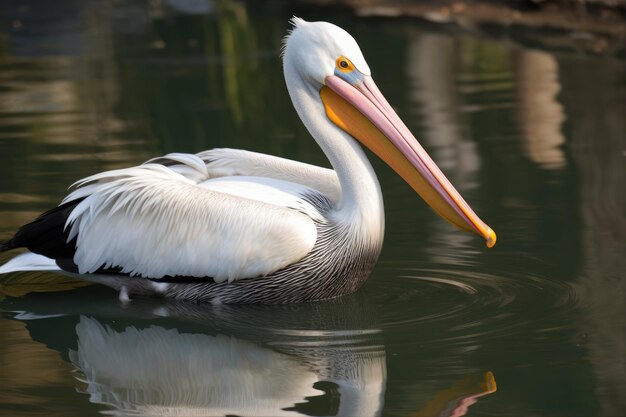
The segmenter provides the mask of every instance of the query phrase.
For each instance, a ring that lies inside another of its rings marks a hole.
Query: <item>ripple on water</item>
[[[579,304],[574,290],[570,284],[557,279],[520,272],[488,271],[479,272],[452,268],[402,268],[382,265],[381,274],[370,282],[366,289],[379,307],[379,324],[385,333],[423,332],[429,343],[444,342],[450,344],[480,344],[490,340],[518,335],[528,338],[530,344],[534,339],[540,343],[546,333],[563,331],[573,324],[572,317]],[[415,343],[416,338],[409,338],[407,343]]]

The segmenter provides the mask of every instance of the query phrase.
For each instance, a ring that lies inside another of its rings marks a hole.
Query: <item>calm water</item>
[[[128,166],[171,151],[195,152],[213,147],[245,148],[324,165],[326,161],[299,121],[286,94],[278,52],[290,15],[329,20],[348,28],[361,45],[382,91],[467,200],[499,234],[494,250],[436,217],[388,167],[373,159],[384,191],[387,217],[386,242],[378,265],[362,291],[334,301],[290,306],[212,306],[139,299],[124,307],[109,289],[48,274],[14,274],[0,277],[0,414],[8,416],[167,415],[247,415],[444,416],[626,416],[626,330],[624,170],[626,119],[626,62],[611,58],[526,48],[510,42],[474,36],[409,20],[362,19],[336,12],[227,2],[139,1],[130,3],[62,0],[54,2],[6,1],[0,2],[0,238],[8,238],[15,229],[61,200],[72,181],[99,171]]]

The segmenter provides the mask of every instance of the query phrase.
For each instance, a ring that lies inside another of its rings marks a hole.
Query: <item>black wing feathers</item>
[[[32,252],[54,259],[73,259],[76,248],[76,237],[68,243],[69,229],[65,231],[65,224],[71,212],[83,199],[78,199],[60,205],[40,215],[36,220],[21,227],[10,240],[4,243],[0,248],[6,250],[21,247],[25,247]]]

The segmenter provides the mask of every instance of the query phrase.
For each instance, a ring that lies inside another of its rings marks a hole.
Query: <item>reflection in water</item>
[[[475,377],[468,377],[456,383],[450,388],[440,392],[436,397],[413,417],[430,417],[434,416],[441,417],[459,417],[465,415],[468,411],[469,407],[477,402],[478,398],[493,393],[497,390],[496,382],[493,373],[488,372],[479,379]]]
[[[76,301],[68,302],[68,294],[33,294],[17,299],[6,299],[1,306],[16,312],[15,318],[25,322],[32,336],[62,352],[78,371],[79,391],[88,394],[90,402],[105,406],[108,414],[121,416],[222,415],[243,415],[274,416],[303,415],[371,416],[382,415],[387,377],[385,350],[372,306],[364,295],[329,302],[290,306],[214,306],[144,300],[120,307],[115,300],[97,293],[93,287],[75,290]],[[415,405],[419,415],[462,416],[478,397],[495,391],[495,379],[489,374],[468,377]],[[133,325],[125,325],[131,316]]]
[[[50,405],[49,397],[29,394],[43,388],[48,388],[60,391],[66,386],[71,386],[71,365],[62,361],[58,352],[50,350],[40,343],[33,343],[23,322],[10,320],[0,320],[0,330],[2,338],[0,345],[0,362],[2,366],[0,377],[2,384],[0,391],[0,415],[20,415],[2,412],[9,409],[18,410],[41,409]],[[62,410],[67,408],[62,401],[57,401],[56,410],[49,410],[48,416],[62,416]]]
[[[569,148],[580,179],[578,212],[581,218],[581,240],[582,260],[576,287],[577,293],[583,302],[584,318],[580,324],[581,336],[578,341],[587,348],[595,382],[595,391],[600,404],[599,416],[622,416],[626,409],[626,270],[626,216],[624,132],[626,132],[626,89],[624,64],[616,62],[582,62],[575,60],[575,70],[565,74],[562,80],[568,94],[586,97],[585,101],[568,100],[570,118],[577,120],[577,128],[572,131]]]
[[[554,56],[540,51],[522,51],[516,55],[517,61],[518,80],[517,87],[519,104],[518,109],[525,152],[532,161],[543,167],[550,169],[562,169],[565,163],[565,158],[561,148],[566,141],[561,131],[561,126],[565,118],[562,106],[557,100],[557,96],[561,89],[558,76],[559,66]]]
[[[309,397],[319,396],[321,392],[312,386],[320,380],[313,371],[293,357],[236,338],[223,335],[187,334],[157,326],[141,329],[129,327],[120,332],[105,327],[96,320],[82,316],[76,328],[79,349],[70,352],[70,360],[82,373],[92,402],[106,405],[114,409],[113,415],[151,415],[161,416],[184,415],[232,415],[291,416],[299,413],[283,410]],[[384,370],[378,366],[378,375],[374,374],[380,385],[384,381]]]
[[[308,414],[312,411],[326,415],[355,416],[379,415],[382,409],[386,382],[386,362],[384,348],[371,306],[364,297],[350,297],[332,302],[287,306],[216,306],[148,300],[139,300],[123,307],[112,298],[97,291],[97,286],[75,290],[73,298],[67,293],[30,294],[17,299],[6,298],[2,306],[17,313],[15,318],[26,322],[32,337],[53,346],[69,359],[80,372],[78,378],[84,385],[79,389],[88,394],[91,403],[105,405],[113,415],[251,415],[268,416]],[[47,321],[55,324],[52,332]]]

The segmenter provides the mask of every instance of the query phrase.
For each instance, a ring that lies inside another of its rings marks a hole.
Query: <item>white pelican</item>
[[[497,236],[469,207],[392,109],[375,84],[369,68],[355,40],[341,28],[326,22],[308,22],[294,17],[293,29],[284,42],[283,65],[287,87],[296,112],[331,162],[332,170],[263,154],[231,149],[215,149],[195,154],[168,154],[139,166],[100,173],[81,180],[60,205],[19,229],[13,237],[0,245],[0,252],[23,246],[29,250],[0,267],[0,273],[22,270],[58,270],[119,289],[121,301],[135,295],[152,295],[217,303],[284,303],[326,299],[354,292],[364,283],[379,256],[384,234],[383,200],[376,175],[358,142],[364,144],[394,169],[441,216],[458,227],[482,236],[491,248]]]

